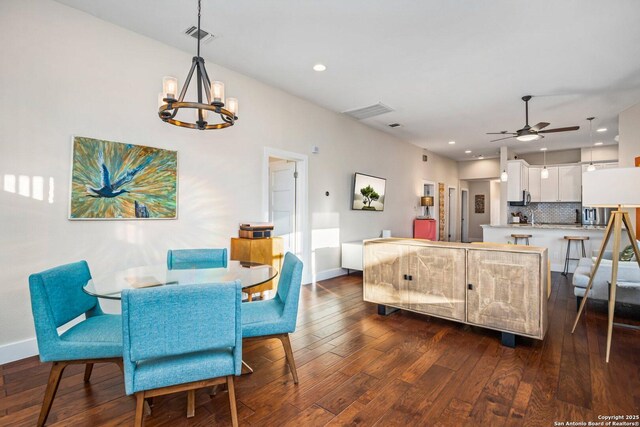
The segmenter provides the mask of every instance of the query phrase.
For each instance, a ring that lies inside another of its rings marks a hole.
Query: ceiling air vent
[[[210,41],[214,39],[214,35],[204,30],[200,29],[198,33],[198,28],[195,26],[191,26],[184,31],[184,34],[191,37],[195,39],[199,39],[202,43],[205,43]]]
[[[379,103],[365,107],[346,111],[342,113],[352,117],[358,120],[362,120],[368,118],[380,115],[394,111],[393,109],[379,102]]]
[[[387,127],[393,128],[399,127],[403,126],[399,123],[391,123],[387,125],[389,126]]]

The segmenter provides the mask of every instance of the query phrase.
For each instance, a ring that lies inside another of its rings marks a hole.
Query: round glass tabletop
[[[122,289],[132,289],[159,286],[198,284],[216,283],[240,280],[243,289],[248,289],[262,284],[277,277],[278,271],[270,265],[250,262],[229,261],[227,268],[191,269],[184,269],[168,270],[165,264],[136,267],[93,278],[82,288],[87,294],[101,298],[120,300]]]

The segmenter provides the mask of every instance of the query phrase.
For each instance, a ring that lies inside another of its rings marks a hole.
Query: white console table
[[[341,267],[349,272],[350,270],[354,270],[363,271],[363,240],[356,240],[358,241],[344,242],[341,246],[342,252]]]

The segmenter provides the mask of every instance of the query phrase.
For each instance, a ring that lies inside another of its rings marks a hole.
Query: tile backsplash
[[[508,221],[511,222],[511,213],[521,212],[528,217],[530,221],[532,211],[534,214],[535,223],[550,223],[573,224],[576,220],[576,208],[579,212],[582,207],[581,203],[538,203],[534,202],[526,206],[508,206]]]

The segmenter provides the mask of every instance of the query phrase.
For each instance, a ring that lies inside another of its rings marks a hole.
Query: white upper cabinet
[[[522,160],[509,160],[507,164],[508,181],[507,182],[507,197],[508,201],[522,201],[524,190],[528,190],[528,183],[529,179],[528,164]]]
[[[581,185],[582,171],[580,165],[572,165],[570,166],[561,166],[558,168],[559,176],[559,201],[568,202],[581,202]]]
[[[559,171],[557,166],[547,166],[547,168],[549,175],[547,179],[541,179],[541,195],[540,202],[559,202]]]
[[[531,197],[531,202],[541,202],[541,172],[542,168],[536,167],[528,167],[529,183],[529,190]]]

